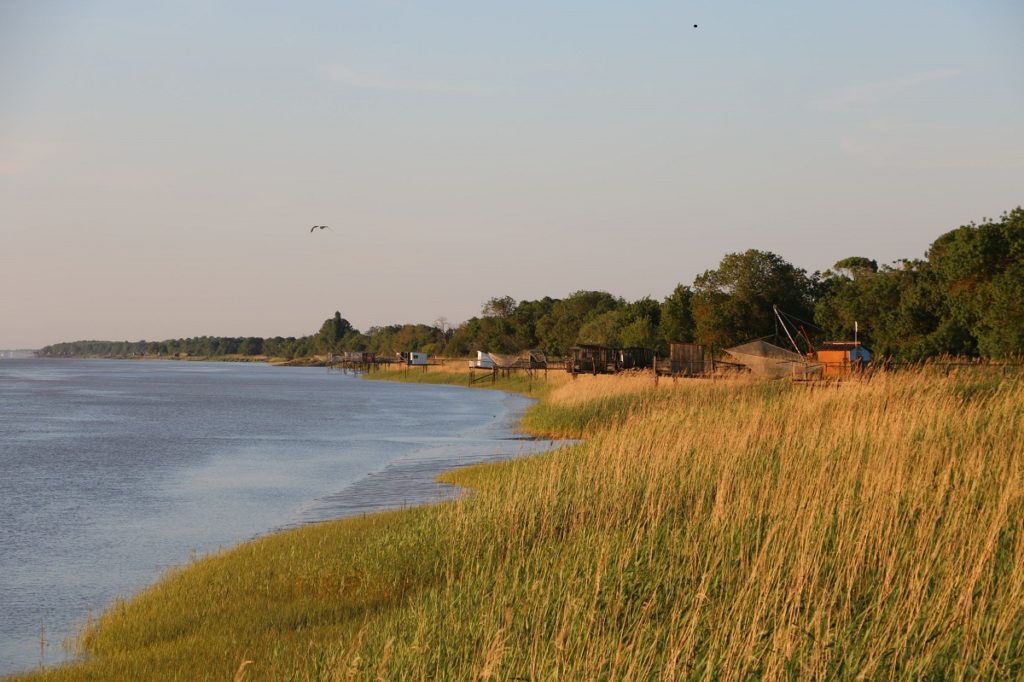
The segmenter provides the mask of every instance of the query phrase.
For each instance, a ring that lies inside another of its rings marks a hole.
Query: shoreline
[[[285,358],[261,355],[193,356],[182,357],[166,356],[97,356],[90,355],[80,356],[33,356],[21,358],[12,358],[20,360],[24,359],[45,361],[76,360],[155,361],[190,362],[260,363],[272,366],[297,366],[320,367],[327,366],[326,359],[321,359],[317,356],[307,356],[300,358]]]
[[[653,383],[638,376],[585,376],[550,387],[522,420],[526,430],[587,439],[542,455],[456,469],[442,479],[475,491],[454,501],[317,524],[269,536],[194,563],[103,615],[84,643],[96,657],[67,674],[35,674],[31,680],[229,678],[236,674],[263,679],[619,679],[840,677],[899,678],[1019,677],[1024,668],[1024,627],[1018,599],[1024,580],[1024,421],[1024,383],[1000,373],[944,376],[922,370],[847,382],[842,391],[808,391],[796,384],[742,380]]]
[[[515,452],[478,452],[474,454],[450,454],[454,442],[444,446],[420,447],[410,456],[402,456],[388,463],[384,468],[370,473],[340,490],[317,498],[309,503],[339,501],[346,512],[331,517],[299,522],[270,531],[270,533],[283,532],[306,525],[343,520],[357,516],[364,516],[444,503],[459,498],[471,490],[444,478],[459,469],[501,462],[545,453],[561,447],[564,443],[523,431],[522,423],[526,414],[538,399],[519,392],[497,389],[501,393],[530,401],[518,408],[509,408],[509,419],[500,429],[509,435],[487,437],[477,443],[481,448],[485,443],[498,444],[548,444],[525,453],[522,445],[515,446]],[[380,501],[388,496],[380,489],[397,479],[414,480],[418,487],[418,495],[399,504],[393,500]],[[464,385],[451,383],[430,383],[401,380],[400,383],[468,388]],[[375,376],[361,375],[358,380],[376,381]]]
[[[460,448],[445,447],[441,450],[426,443],[333,492],[325,493],[305,501],[297,511],[299,519],[263,531],[199,556],[198,562],[221,554],[234,552],[249,544],[304,528],[361,519],[443,503],[460,497],[467,488],[441,480],[441,476],[461,468],[502,461],[535,454],[549,448],[530,447],[542,441],[521,435],[519,423],[532,402],[528,397],[509,391],[509,396],[525,399],[523,404],[509,408],[498,434],[491,435],[487,432],[494,427],[485,422],[470,431],[452,435],[450,446],[466,441]],[[173,564],[152,580],[126,596],[118,596],[99,610],[99,618],[155,588],[172,576],[189,569],[196,561],[183,564]],[[400,479],[405,489],[416,488],[401,499],[388,496],[388,488]],[[41,672],[30,667],[1,674],[0,679],[16,678]],[[71,631],[85,631],[94,617],[76,622]],[[71,657],[57,664],[59,668],[76,666],[77,660]],[[46,643],[47,648],[52,648],[60,642],[56,641]],[[78,361],[84,358],[59,358]],[[109,358],[90,358],[103,361]],[[54,635],[47,629],[48,637]]]

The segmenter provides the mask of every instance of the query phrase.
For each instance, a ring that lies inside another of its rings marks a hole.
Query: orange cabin
[[[848,375],[853,372],[861,371],[871,360],[872,354],[867,348],[858,342],[852,341],[827,341],[817,348],[815,353],[817,362],[822,364],[822,376],[827,377],[839,377]]]

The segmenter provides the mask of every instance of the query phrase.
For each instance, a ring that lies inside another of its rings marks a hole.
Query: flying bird
[[[324,225],[315,225],[311,227],[310,231],[311,233],[318,229],[322,230],[327,229],[332,229],[328,226]]]

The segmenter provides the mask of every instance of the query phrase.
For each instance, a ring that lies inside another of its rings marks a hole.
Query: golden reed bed
[[[94,658],[78,667],[45,672],[45,679],[225,679],[237,672],[245,679],[568,679],[1014,679],[1024,676],[1024,385],[1016,378],[963,373],[936,377],[924,371],[875,376],[871,381],[817,386],[745,381],[654,381],[643,376],[562,378],[528,414],[524,423],[537,433],[586,438],[584,443],[541,456],[453,472],[448,479],[475,487],[477,493],[443,505],[309,527],[256,541],[187,567],[102,617],[84,641]]]

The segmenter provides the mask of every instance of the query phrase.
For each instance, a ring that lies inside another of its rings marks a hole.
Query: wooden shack
[[[703,374],[705,370],[705,350],[703,345],[688,343],[670,343],[670,373],[674,376],[694,376]]]
[[[429,358],[427,353],[411,351],[407,355],[407,364],[411,366],[424,366],[428,365]]]
[[[374,363],[376,360],[376,353],[363,351],[347,351],[342,353],[333,355],[333,360],[348,363],[365,364]]]
[[[581,345],[570,348],[570,357],[567,368],[572,374],[586,373],[597,374],[609,374],[630,369],[644,369],[654,367],[655,350],[640,347],[618,348],[596,345]]]
[[[587,373],[598,374],[615,373],[618,369],[619,358],[617,349],[611,347],[596,345],[581,345],[570,348],[570,356],[568,368],[572,374]]]
[[[815,352],[817,362],[822,364],[822,377],[842,377],[863,370],[872,358],[872,354],[865,346],[855,341],[827,341],[818,347]]]
[[[630,347],[618,350],[618,365],[617,370],[640,369],[647,369],[653,367],[656,353],[653,349],[638,347]]]

